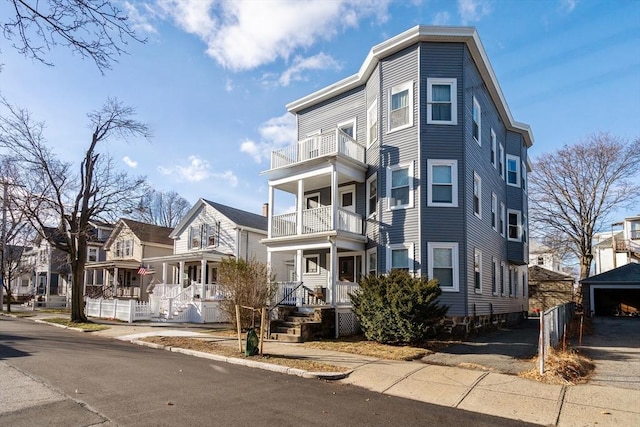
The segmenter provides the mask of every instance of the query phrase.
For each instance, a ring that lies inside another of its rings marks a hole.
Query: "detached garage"
[[[607,271],[598,275],[590,277],[581,281],[583,302],[585,312],[597,316],[619,316],[640,315],[640,264],[634,263],[630,263],[612,270]]]

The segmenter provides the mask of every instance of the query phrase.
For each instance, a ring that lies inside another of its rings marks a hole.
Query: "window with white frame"
[[[474,291],[477,293],[482,293],[482,254],[480,249],[475,248],[474,253]]]
[[[473,99],[472,116],[473,125],[472,123],[472,134],[477,143],[481,146],[481,108],[479,103],[474,95]]]
[[[441,207],[457,207],[458,203],[457,160],[450,160],[430,159],[427,161],[428,173],[428,206]]]
[[[203,224],[204,228],[204,233],[206,237],[206,242],[207,246],[217,246],[218,242],[219,230],[220,226],[220,222],[216,222],[215,225]]]
[[[367,251],[367,274],[370,275],[377,275],[377,250],[378,249],[374,248]]]
[[[397,130],[409,127],[413,125],[413,116],[412,112],[413,100],[413,83],[412,81],[393,87],[389,92],[389,122],[388,127],[389,131]]]
[[[413,244],[393,244],[388,246],[387,251],[387,271],[395,270],[412,271],[411,265],[413,254]]]
[[[496,259],[492,257],[491,286],[493,296],[498,294],[498,263]]]
[[[201,239],[200,226],[198,225],[194,225],[189,228],[189,249],[193,249],[200,248],[201,246]]]
[[[387,168],[388,204],[388,209],[396,209],[412,207],[413,203],[412,191],[413,189],[413,165],[411,164],[396,165]]]
[[[527,275],[526,270],[523,269],[522,276],[522,297],[525,298],[528,296],[528,286]]]
[[[367,111],[367,147],[371,146],[378,138],[378,103],[376,98]]]
[[[491,201],[491,225],[493,229],[493,230],[498,231],[498,214],[497,209],[498,207],[497,202],[497,198],[496,194],[492,192]]]
[[[537,259],[537,265],[544,265],[545,262],[544,257],[545,256],[538,256]]]
[[[500,294],[503,296],[507,295],[506,294],[505,285],[506,271],[506,267],[504,262],[500,262],[500,275],[499,279],[500,287]]]
[[[499,144],[498,151],[498,168],[500,176],[504,179],[504,149],[502,144]]]
[[[115,244],[115,257],[119,258],[122,257],[123,249],[123,242],[121,241],[116,241]]]
[[[90,247],[89,249],[88,247],[88,252],[87,261],[90,262],[96,262],[98,259],[98,248],[94,248]]]
[[[372,176],[368,178],[367,183],[366,191],[367,203],[367,215],[369,216],[374,215],[377,211],[378,192],[377,188],[378,188],[377,174],[373,174]]]
[[[491,138],[490,159],[491,164],[496,168],[497,166],[496,160],[497,152],[497,147],[496,145],[497,143],[495,131],[492,128],[490,132]]]
[[[506,227],[505,204],[502,201],[500,204],[500,221],[499,225],[500,229],[500,233],[502,237],[505,237]]]
[[[478,174],[474,172],[474,176],[473,199],[473,210],[475,215],[479,218],[481,218],[481,199],[482,201],[481,192],[481,179]]]
[[[429,278],[437,279],[440,287],[443,292],[450,292],[459,291],[458,268],[458,243],[448,242],[428,242],[428,272]]]
[[[513,186],[520,187],[520,161],[519,157],[507,154],[506,158],[507,168],[507,184]]]
[[[438,124],[457,125],[457,79],[453,78],[429,78],[427,81],[427,124]]]
[[[354,117],[354,119],[340,123],[337,126],[340,130],[353,139],[357,138],[356,137],[356,120]]]
[[[123,250],[123,256],[132,256],[133,254],[133,241],[132,239],[128,239],[124,241]]]
[[[304,262],[305,268],[304,273],[307,274],[319,274],[320,271],[319,266],[319,255],[315,254],[317,255],[305,255],[304,258]]]
[[[513,296],[517,298],[519,293],[518,288],[519,284],[518,283],[518,279],[519,273],[518,268],[514,267],[513,270]]]
[[[521,241],[521,212],[516,210],[509,209],[507,213],[508,213],[508,240],[513,241]]]

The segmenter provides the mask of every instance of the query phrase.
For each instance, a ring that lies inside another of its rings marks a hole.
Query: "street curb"
[[[291,368],[286,366],[232,357],[223,356],[215,354],[177,347],[166,346],[161,344],[152,343],[136,339],[132,339],[131,342],[137,345],[144,346],[151,348],[164,350],[226,363],[269,371],[289,375],[297,376],[310,379],[337,380],[345,378],[353,371],[341,372],[313,372],[295,368]]]
[[[54,326],[59,328],[71,330],[79,332],[94,332],[92,331],[74,327],[71,327],[64,325],[54,323],[43,320],[37,319],[33,319],[34,322]]]

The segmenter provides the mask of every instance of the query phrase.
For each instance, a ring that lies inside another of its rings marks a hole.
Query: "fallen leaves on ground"
[[[590,359],[581,355],[571,348],[565,351],[550,349],[545,356],[544,374],[540,375],[538,365],[539,362],[538,357],[534,358],[536,368],[519,374],[521,377],[549,384],[573,385],[586,382],[591,374],[595,366]]]

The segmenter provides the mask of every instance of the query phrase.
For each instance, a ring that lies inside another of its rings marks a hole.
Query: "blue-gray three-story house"
[[[349,297],[362,275],[385,273],[393,269],[404,269],[417,276],[437,278],[443,292],[439,300],[450,307],[447,315],[467,323],[515,318],[527,310],[527,266],[528,256],[527,199],[528,149],[534,141],[530,127],[513,119],[475,28],[417,26],[372,48],[357,73],[289,104],[287,110],[296,115],[298,143],[272,153],[270,169],[262,173],[269,179],[269,231],[263,242],[270,252],[290,255],[290,280],[304,283],[306,289],[322,289],[322,302],[336,308],[337,334],[347,333],[355,322],[349,307]],[[295,199],[295,211],[274,215],[289,205]]]

